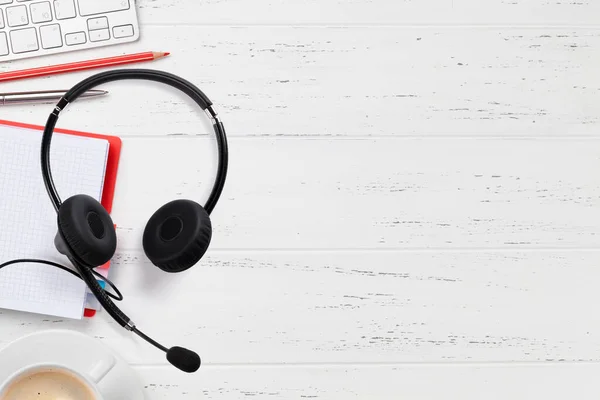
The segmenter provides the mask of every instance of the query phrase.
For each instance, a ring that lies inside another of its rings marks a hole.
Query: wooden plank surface
[[[596,104],[600,79],[594,66],[600,63],[600,30],[587,28],[356,27],[211,27],[179,26],[147,26],[142,42],[131,45],[94,51],[95,56],[149,50],[167,50],[173,52],[170,58],[142,66],[167,70],[191,80],[210,96],[232,136],[531,136],[557,136],[598,135],[600,124]],[[207,134],[203,115],[181,94],[147,82],[128,82],[102,86],[112,92],[108,98],[75,103],[61,115],[59,126],[117,134],[121,136],[182,135]],[[39,105],[31,107],[10,107],[10,118],[44,125],[52,105]],[[41,89],[69,88],[91,72],[35,80],[34,84]],[[76,54],[51,59],[57,62],[84,58],[86,53]],[[2,84],[7,90],[19,90],[24,84],[19,81]],[[152,127],[139,122],[152,114]],[[17,65],[32,66],[38,61],[30,60]],[[7,64],[0,69],[14,68],[14,64]]]
[[[146,50],[171,50],[173,57],[145,67],[167,70],[188,78],[202,88],[215,103],[231,135],[231,172],[223,199],[214,214],[215,236],[209,255],[200,265],[182,275],[164,275],[144,258],[140,234],[153,210],[172,198],[205,199],[214,175],[215,145],[205,118],[182,95],[145,82],[110,85],[111,97],[72,105],[61,117],[60,126],[120,135],[125,139],[114,217],[119,227],[119,247],[112,276],[127,297],[123,307],[139,325],[165,343],[192,347],[202,355],[206,366],[196,375],[184,375],[167,366],[160,353],[132,337],[102,313],[94,320],[72,321],[0,310],[0,347],[30,332],[55,328],[76,329],[98,338],[123,356],[141,375],[148,399],[197,398],[229,399],[254,398],[386,399],[399,397],[475,399],[597,397],[600,320],[595,314],[600,212],[598,82],[600,3],[596,1],[496,0],[353,1],[331,0],[178,0],[138,0],[144,37],[139,43],[45,58],[51,64]],[[3,91],[69,88],[90,72],[3,84]],[[2,118],[44,125],[52,105],[2,108]],[[1,64],[0,71],[40,65],[38,59]]]
[[[246,25],[275,24],[305,25],[316,24],[404,24],[408,25],[421,24],[462,24],[473,25],[496,24],[542,24],[547,25],[570,24],[597,24],[600,13],[600,5],[595,0],[565,1],[525,0],[441,0],[395,1],[377,0],[367,1],[317,0],[261,0],[250,2],[242,0],[202,1],[151,0],[138,0],[142,19],[149,24],[176,24],[181,23],[205,25],[238,24]]]
[[[247,398],[270,399],[366,399],[381,400],[395,398],[404,398],[430,400],[439,399],[478,400],[483,398],[493,400],[542,398],[547,399],[562,399],[566,398],[593,399],[600,388],[597,377],[600,370],[598,364],[520,365],[509,365],[361,366],[344,365],[288,368],[284,367],[226,368],[210,368],[204,371],[201,377],[191,377],[167,370],[143,367],[139,372],[152,399],[238,399]]]
[[[123,308],[140,328],[168,346],[180,345],[199,351],[206,365],[296,365],[310,363],[364,363],[600,361],[600,319],[592,308],[600,300],[596,286],[600,253],[596,251],[419,251],[362,252],[248,251],[229,252],[213,251],[199,265],[183,274],[169,275],[152,266],[141,252],[121,252],[116,256],[112,277],[125,295]],[[94,320],[82,322],[2,311],[0,330],[0,346],[26,333],[55,328],[76,329],[98,338],[134,365],[167,365],[164,356],[113,323],[104,313]]]
[[[291,249],[498,248],[596,248],[600,243],[599,209],[600,179],[593,171],[600,171],[599,144],[597,139],[413,139],[307,139],[297,138],[247,139],[237,138],[230,141],[231,161],[226,189],[213,215],[213,249]],[[216,144],[210,139],[174,138],[138,139],[125,139],[113,215],[118,227],[121,250],[138,249],[145,223],[160,206],[173,199],[184,197],[204,202],[214,181]]]

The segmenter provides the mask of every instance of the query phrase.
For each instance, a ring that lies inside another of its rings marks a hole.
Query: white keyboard
[[[135,41],[139,38],[139,27],[134,0],[0,0],[0,62],[105,46]]]

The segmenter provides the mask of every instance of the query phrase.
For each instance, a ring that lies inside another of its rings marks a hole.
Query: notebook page
[[[48,260],[70,266],[67,258],[58,253],[54,246],[54,240],[57,230],[56,214],[46,192],[41,174],[40,151],[42,132],[30,129],[0,126],[0,262],[21,258],[35,258]],[[17,264],[0,269],[0,308],[78,319],[83,317],[87,287],[81,280],[63,271],[46,265],[30,264]],[[68,135],[55,134],[52,141],[51,162],[54,181],[63,201],[74,194],[86,194],[100,200],[102,192],[109,147],[109,141]]]

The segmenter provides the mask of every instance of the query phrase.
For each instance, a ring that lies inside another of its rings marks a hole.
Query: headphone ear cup
[[[193,266],[200,260],[207,250],[210,244],[212,236],[212,227],[210,217],[203,207],[197,203],[189,200],[176,200],[162,206],[150,219],[146,226],[143,237],[143,245],[146,256],[155,265],[164,271],[174,273],[186,270]]]
[[[67,246],[59,246],[58,250],[64,253],[66,251],[87,265],[93,267],[104,265],[113,257],[116,250],[117,240],[113,222],[105,208],[95,199],[86,195],[76,195],[66,200],[59,209],[58,216],[59,235],[64,241]]]

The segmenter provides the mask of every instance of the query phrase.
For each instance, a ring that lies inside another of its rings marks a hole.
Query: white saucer
[[[101,362],[104,366],[108,365],[112,367],[101,380],[98,386],[100,391],[106,400],[144,400],[143,387],[139,378],[132,368],[98,340],[77,332],[65,330],[50,330],[29,335],[17,340],[0,350],[0,383],[5,381],[20,369],[38,363],[47,363],[63,365],[81,373],[86,374]]]

